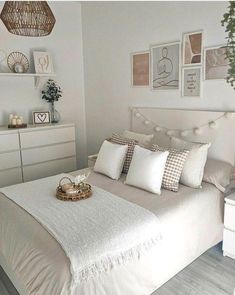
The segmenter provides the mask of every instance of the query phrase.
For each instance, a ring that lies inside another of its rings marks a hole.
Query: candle
[[[14,116],[15,115],[11,114],[9,116],[9,124],[12,124],[12,120]]]
[[[17,120],[14,116],[11,121],[11,124],[15,126],[17,124]]]
[[[22,125],[22,121],[20,117],[19,116],[16,120],[17,125]]]

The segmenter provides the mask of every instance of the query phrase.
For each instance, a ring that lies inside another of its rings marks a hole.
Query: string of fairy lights
[[[167,136],[171,136],[175,134],[175,133],[179,133],[182,137],[185,137],[191,133],[198,135],[202,134],[204,128],[208,128],[215,129],[219,127],[219,121],[223,120],[224,119],[230,119],[233,117],[233,113],[229,112],[225,112],[221,115],[213,120],[206,123],[198,126],[197,127],[182,129],[170,129],[164,126],[161,126],[155,122],[147,118],[138,108],[134,108],[133,110],[136,118],[141,120],[142,121],[144,125],[149,126],[152,130],[156,132],[160,132],[166,134]]]

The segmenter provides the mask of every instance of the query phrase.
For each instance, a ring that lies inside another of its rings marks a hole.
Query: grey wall
[[[224,28],[221,27],[220,22],[228,4],[227,2],[193,2],[189,1],[181,2],[173,2],[82,2],[82,8],[85,75],[86,113],[88,148],[88,154],[97,152],[102,141],[114,131],[120,131],[129,127],[130,117],[128,106],[147,106],[173,108],[216,110],[235,109],[235,92],[225,81],[217,80],[203,82],[203,98],[182,98],[180,92],[175,90],[167,91],[152,91],[148,88],[132,88],[130,82],[131,76],[130,53],[148,49],[150,44],[158,44],[182,39],[182,33],[204,29],[204,47],[223,44],[225,40]]]

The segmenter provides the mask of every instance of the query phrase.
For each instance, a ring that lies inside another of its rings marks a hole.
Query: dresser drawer
[[[22,150],[22,161],[23,165],[27,165],[54,160],[69,157],[74,157],[76,154],[75,147],[75,143],[73,142],[69,142],[69,143],[54,145],[37,148]]]
[[[71,158],[55,160],[56,161],[51,161],[43,163],[32,165],[23,167],[23,169],[24,181],[28,181],[53,175],[60,174],[58,173],[70,172],[76,170],[76,159],[75,157],[71,157]]]
[[[37,130],[26,132],[20,132],[20,136],[21,144],[22,149],[27,148],[42,146],[53,144],[62,143],[71,141],[75,141],[75,132],[74,127],[65,127],[63,128],[53,128],[42,130]]]
[[[22,182],[22,173],[21,168],[14,168],[16,169],[11,169],[3,171],[0,171],[0,187],[8,186],[10,185],[17,184]]]
[[[21,166],[20,152],[19,151],[15,151],[15,152],[4,153],[0,154],[0,171],[6,169],[14,168],[18,167],[22,167]]]
[[[19,150],[19,140],[18,133],[14,133],[10,134],[2,134],[0,138],[0,153],[2,152],[6,152],[10,151]]]
[[[232,230],[235,232],[235,206],[229,204],[225,204],[225,209],[224,224],[225,228]]]
[[[223,251],[227,253],[232,254],[234,257],[235,255],[235,232],[225,229],[224,228],[223,245]]]

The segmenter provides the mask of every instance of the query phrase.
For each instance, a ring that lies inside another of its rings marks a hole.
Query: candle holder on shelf
[[[10,114],[9,117],[9,121],[8,128],[10,129],[23,128],[27,128],[27,124],[25,123],[23,123],[23,117],[21,116],[16,115],[12,114]]]

